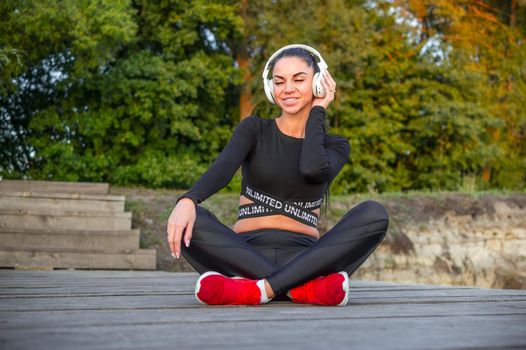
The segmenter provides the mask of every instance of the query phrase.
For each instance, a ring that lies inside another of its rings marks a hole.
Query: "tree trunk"
[[[242,48],[240,54],[236,60],[240,68],[243,73],[243,82],[242,82],[239,100],[240,112],[240,121],[249,116],[250,116],[255,106],[252,101],[252,91],[250,82],[252,81],[253,76],[251,72],[250,65],[250,60],[246,51],[247,50]]]
[[[516,0],[511,0],[510,17],[510,27],[515,27],[516,23],[516,13],[517,5]]]
[[[242,0],[240,6],[240,15],[243,20],[245,29],[241,43],[241,44],[238,48],[236,55],[236,61],[240,70],[242,71],[243,77],[239,99],[239,119],[240,121],[249,116],[250,116],[255,106],[252,101],[253,94],[252,96],[251,82],[253,77],[251,72],[250,61],[250,57],[248,51],[248,40],[246,39],[247,33],[247,23],[250,19],[248,17],[248,4],[247,0]]]

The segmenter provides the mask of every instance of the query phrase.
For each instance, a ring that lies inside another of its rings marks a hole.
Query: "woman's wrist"
[[[330,101],[323,100],[317,99],[316,99],[313,101],[312,108],[316,107],[320,107],[324,109],[328,109],[327,108],[330,103]]]
[[[180,202],[185,202],[194,204],[194,206],[197,206],[197,202],[193,198],[186,196],[183,195],[177,199],[176,204],[178,204]]]
[[[316,104],[313,104],[311,108],[311,112],[316,112],[314,111],[319,110],[323,113],[326,114],[327,112],[326,108],[324,106]]]

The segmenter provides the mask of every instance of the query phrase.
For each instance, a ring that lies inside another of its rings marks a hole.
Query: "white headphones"
[[[269,101],[274,104],[275,103],[273,83],[273,79],[268,79],[269,71],[269,66],[275,57],[285,50],[293,48],[299,48],[304,49],[309,52],[315,55],[320,60],[317,63],[319,71],[314,74],[312,87],[313,89],[313,95],[316,97],[321,97],[325,96],[325,90],[321,82],[322,77],[324,72],[328,69],[328,66],[324,60],[319,52],[313,48],[309,46],[301,44],[292,44],[283,47],[274,53],[269,59],[266,64],[262,75],[265,94]]]

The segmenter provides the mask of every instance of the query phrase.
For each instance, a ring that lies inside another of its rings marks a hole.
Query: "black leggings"
[[[189,249],[182,245],[182,256],[201,274],[207,271],[216,271],[228,276],[241,276],[253,279],[266,279],[276,295],[284,294],[292,288],[319,276],[323,276],[334,272],[345,271],[350,275],[365,261],[385,237],[388,225],[388,214],[384,207],[377,202],[369,200],[361,203],[347,212],[334,227],[327,232],[318,240],[310,236],[285,230],[275,229],[262,229],[239,234],[220,222],[214,214],[205,208],[197,206],[197,217],[194,226],[192,239]]]

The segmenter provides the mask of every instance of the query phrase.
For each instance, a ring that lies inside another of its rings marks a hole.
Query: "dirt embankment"
[[[403,194],[332,196],[330,209],[320,217],[319,227],[322,234],[335,225],[345,212],[361,201],[371,198],[383,203],[391,216],[387,238],[355,274],[352,278],[403,282],[466,285],[473,285],[485,287],[526,289],[526,207],[526,193],[508,193],[504,194],[484,193],[442,193],[420,194]],[[133,227],[141,229],[141,247],[157,248],[157,269],[169,271],[194,271],[184,260],[172,260],[166,242],[166,222],[181,191],[111,188],[112,193],[126,196],[127,210],[133,212]],[[218,193],[201,204],[213,212],[226,226],[232,226],[236,220],[238,199],[238,194]]]

